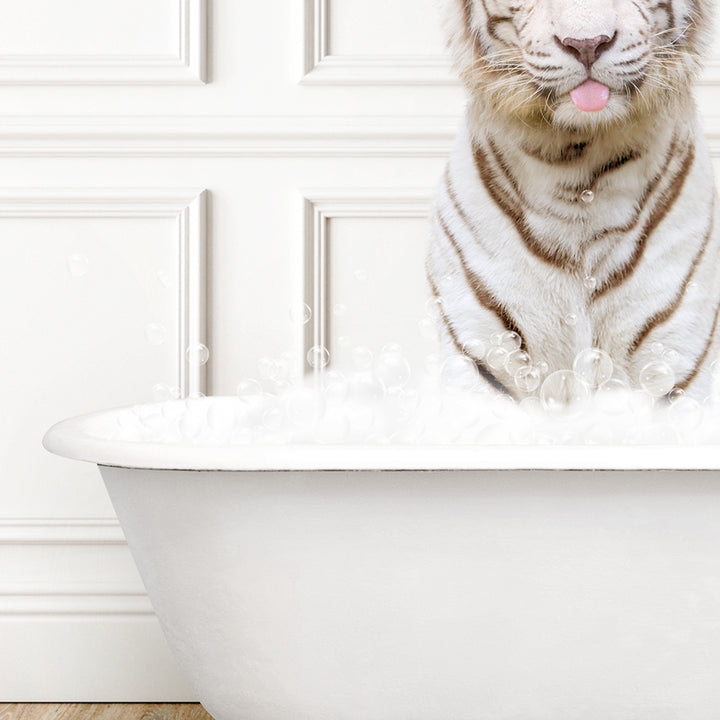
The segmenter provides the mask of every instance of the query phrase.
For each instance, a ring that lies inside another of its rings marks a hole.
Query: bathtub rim
[[[53,425],[41,441],[46,450],[62,457],[108,466],[154,470],[221,471],[423,471],[564,470],[652,470],[705,471],[720,470],[720,445],[680,446],[652,445],[487,445],[479,446],[457,445],[255,445],[186,445],[101,439],[86,431],[91,422],[128,408],[115,408],[66,419]]]

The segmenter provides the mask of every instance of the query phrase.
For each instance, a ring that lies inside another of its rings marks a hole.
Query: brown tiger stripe
[[[578,270],[578,262],[567,253],[560,251],[554,252],[543,246],[538,239],[534,237],[527,224],[525,215],[520,206],[516,203],[500,188],[497,176],[490,166],[487,155],[480,146],[476,145],[473,152],[475,164],[482,182],[488,194],[498,207],[513,224],[521,239],[528,250],[538,258],[553,266],[570,272]]]
[[[536,64],[529,61],[525,59],[525,63],[527,66],[540,72],[557,71],[563,70],[563,66],[549,65],[545,66]]]
[[[543,207],[540,209],[532,206],[522,191],[517,180],[513,174],[510,165],[492,138],[488,138],[488,145],[495,163],[510,186],[516,197],[516,206],[520,208],[527,208],[537,214],[546,217],[553,217],[563,222],[571,222],[573,218],[569,218],[558,213],[552,207]]]
[[[641,16],[645,21],[645,22],[649,24],[651,22],[650,19],[643,8],[642,7],[637,1],[638,0],[632,0],[632,4],[637,8]]]
[[[468,354],[464,349],[460,342],[456,332],[452,324],[444,311],[442,304],[442,299],[436,286],[429,272],[427,272],[427,278],[434,298],[439,301],[438,305],[443,323],[456,349],[460,355],[467,357],[474,362],[481,376],[496,390],[508,396],[513,400],[517,400],[516,396],[499,380],[482,361]]]
[[[709,353],[714,341],[720,317],[720,305],[718,305],[715,314],[713,325],[707,342],[703,351],[689,375],[680,383],[675,386],[684,391],[688,388],[699,372]]]
[[[642,259],[649,239],[673,207],[680,194],[695,158],[694,147],[691,146],[687,153],[680,169],[652,212],[636,243],[634,251],[629,260],[625,265],[617,270],[600,286],[595,291],[591,299],[594,301],[611,290],[616,288],[630,277]]]
[[[666,174],[675,155],[678,143],[676,138],[674,138],[668,150],[663,166],[657,174],[655,175],[644,189],[640,199],[638,210],[629,223],[623,226],[618,226],[606,229],[595,235],[594,240],[598,241],[610,234],[631,232],[638,225],[646,207],[651,197]]]
[[[475,240],[480,242],[475,233],[475,228],[461,205],[454,188],[450,174],[450,167],[448,163],[446,167],[444,175],[444,179],[446,190],[455,210],[463,222],[472,233]]]
[[[635,160],[639,159],[642,155],[639,151],[631,149],[619,156],[612,158],[594,169],[591,173],[586,182],[581,184],[563,185],[562,190],[572,193],[575,198],[584,190],[594,190],[597,184],[605,175],[614,171]]]
[[[673,30],[676,26],[674,9],[671,1],[664,1],[657,4],[656,9],[662,10],[666,12],[669,19],[669,23],[668,28]]]
[[[494,39],[505,44],[503,40],[496,34],[496,26],[504,22],[512,22],[512,17],[496,15],[490,12],[487,5],[486,0],[481,0],[485,14],[487,18],[486,23],[486,30],[488,35]],[[466,18],[472,19],[472,3],[466,0],[465,4],[466,10]]]
[[[497,316],[507,331],[516,333],[521,338],[521,349],[526,351],[527,347],[523,334],[515,321],[504,306],[497,300],[484,284],[482,280],[468,265],[457,239],[448,227],[441,215],[437,213],[437,220],[444,234],[452,246],[459,260],[468,285],[472,288],[474,294],[479,304]]]
[[[522,147],[523,152],[534,158],[551,165],[569,164],[582,157],[590,143],[583,141],[571,143],[563,147],[555,154],[551,154],[546,147],[533,148],[525,146]]]
[[[679,307],[690,283],[705,252],[714,231],[714,202],[712,205],[710,226],[702,245],[695,257],[688,272],[685,277],[676,296],[670,304],[663,310],[657,313],[649,319],[634,339],[630,346],[629,355],[633,355],[638,349],[647,337],[655,328],[664,323],[672,317]]]

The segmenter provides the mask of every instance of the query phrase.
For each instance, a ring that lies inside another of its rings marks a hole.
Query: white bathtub
[[[199,699],[217,720],[686,720],[717,720],[720,714],[720,484],[718,448],[438,447],[201,447],[101,440],[93,428],[113,420],[106,412],[58,424],[45,437],[46,448],[61,455],[97,462],[152,602],[173,651]]]

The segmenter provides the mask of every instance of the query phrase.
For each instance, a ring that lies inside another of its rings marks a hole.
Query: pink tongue
[[[608,87],[593,80],[588,80],[570,92],[572,100],[578,109],[585,112],[596,112],[605,108],[608,102],[610,92]]]

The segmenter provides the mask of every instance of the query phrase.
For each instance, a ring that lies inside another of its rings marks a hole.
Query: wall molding
[[[96,582],[86,579],[87,572],[81,572],[75,580],[61,582],[51,579],[32,582],[0,581],[0,618],[34,616],[123,616],[154,615],[153,610],[145,592],[139,589],[137,583],[121,582]],[[127,544],[117,518],[0,518],[0,548],[19,551],[27,547],[45,546],[59,551],[65,546],[71,554],[80,548],[87,549],[114,546],[127,549]],[[78,570],[74,563],[69,563],[62,576],[78,574]],[[71,557],[63,553],[62,558]]]
[[[449,155],[460,120],[460,109],[457,114],[430,116],[372,116],[354,117],[332,116],[237,116],[211,117],[200,116],[94,117],[65,117],[61,119],[48,117],[6,116],[0,119],[0,157],[12,158],[99,157],[197,157],[290,158],[294,157],[391,158],[443,158]],[[712,155],[720,158],[720,116],[706,116],[703,122]]]
[[[304,73],[300,84],[311,85],[460,85],[453,72],[450,60],[444,55],[333,55],[330,51],[329,0],[305,0],[305,46]]]
[[[448,154],[458,123],[458,116],[356,116],[284,116],[231,116],[217,117],[195,116],[176,117],[158,116],[136,117],[67,117],[63,118],[14,116],[0,119],[0,157],[379,157],[442,157]]]
[[[191,366],[186,357],[186,348],[199,343],[207,344],[207,191],[201,190],[152,188],[148,189],[60,189],[0,188],[0,218],[91,218],[95,219],[140,218],[170,218],[176,220],[178,250],[180,261],[177,268],[179,273],[177,369],[176,383],[184,395],[196,392],[207,392],[207,366]]]
[[[20,545],[67,546],[86,546],[127,545],[117,518],[0,518],[0,546]]]
[[[169,55],[137,55],[131,54],[83,55],[30,53],[26,54],[0,54],[0,85],[89,85],[106,84],[129,85],[201,84],[206,82],[207,58],[207,0],[177,0],[179,34],[177,38],[177,52]]]
[[[0,585],[0,617],[35,616],[153,616],[154,612],[147,594],[121,585],[93,583],[54,583],[49,581],[42,583],[17,583]]]
[[[312,309],[312,321],[304,329],[302,358],[305,373],[313,373],[304,360],[311,348],[318,346],[329,348],[331,311],[328,301],[329,274],[330,220],[338,218],[426,218],[429,211],[431,196],[427,188],[385,188],[347,189],[310,189],[303,191],[305,214],[305,232],[303,248],[304,264],[303,302]]]

